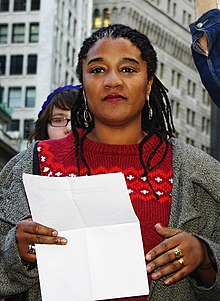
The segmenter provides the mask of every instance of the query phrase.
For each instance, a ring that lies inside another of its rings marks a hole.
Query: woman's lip
[[[106,101],[111,102],[115,102],[120,101],[126,99],[124,96],[117,94],[111,94],[104,97],[105,102]]]

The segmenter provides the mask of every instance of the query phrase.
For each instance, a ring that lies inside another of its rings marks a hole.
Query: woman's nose
[[[115,71],[113,71],[109,72],[106,76],[104,81],[104,85],[107,87],[116,87],[121,85],[122,83],[122,81],[119,73]]]

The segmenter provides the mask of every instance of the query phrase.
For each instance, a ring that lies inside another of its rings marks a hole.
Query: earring
[[[88,109],[87,102],[84,90],[83,91],[83,95],[85,107],[83,114],[84,120],[84,124],[87,129],[89,127],[89,123],[92,121],[92,117],[91,114]]]
[[[149,115],[149,120],[151,120],[153,115],[153,111],[150,105],[149,97],[148,95],[147,100]]]

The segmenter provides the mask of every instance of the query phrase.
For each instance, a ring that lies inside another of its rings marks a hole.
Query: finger
[[[58,234],[58,232],[54,229],[40,224],[31,220],[25,220],[19,223],[18,224],[17,228],[21,229],[20,230],[28,233],[37,234],[52,236],[57,236]]]
[[[170,285],[174,283],[179,281],[184,278],[189,274],[188,268],[186,267],[182,267],[184,268],[181,268],[175,273],[171,276],[167,278],[164,282],[165,285]]]
[[[151,250],[146,254],[146,260],[149,261],[153,260],[154,259],[160,255],[166,252],[171,249],[173,249],[179,246],[180,245],[182,240],[185,235],[189,235],[187,233],[179,229],[175,229],[165,228],[169,231],[170,230],[175,230],[171,233],[174,233],[175,232],[176,234],[166,239],[159,244]],[[160,227],[159,225],[158,227]]]
[[[153,280],[156,280],[168,275],[173,274],[175,272],[180,271],[178,270],[183,269],[182,263],[179,262],[179,260],[174,260],[167,265],[157,271],[153,273],[152,274],[151,276]],[[182,271],[181,270],[182,276],[184,271]],[[185,273],[183,277],[187,276],[185,275]]]
[[[16,237],[17,242],[20,243],[25,242],[28,244],[33,244],[37,243],[40,244],[46,243],[44,244],[66,244],[67,240],[63,237],[59,237],[58,234],[57,230],[53,229],[54,228],[47,227],[35,222],[28,220],[24,220],[20,222],[19,222],[17,226]]]
[[[42,232],[42,228],[40,231],[25,232],[20,229],[18,229],[16,233],[16,238],[18,245],[19,243],[34,244],[52,244],[65,245],[67,242],[66,238],[59,236],[57,236],[57,230],[55,236],[49,236],[51,235],[51,231],[49,229],[49,233],[45,228]]]
[[[165,227],[163,226],[159,223],[157,223],[154,228],[157,233],[161,236],[165,238],[168,238],[173,236],[183,231],[181,229],[173,228]]]
[[[167,252],[172,249],[176,248],[179,244],[179,239],[177,237],[173,238],[173,237],[166,240],[165,240],[151,250],[146,254],[146,260],[149,261],[153,260],[159,256]]]
[[[181,250],[177,248],[169,250],[165,253],[164,253],[152,261],[147,265],[147,269],[148,273],[149,273],[153,271],[170,263],[171,264],[178,258],[182,256],[182,251],[180,251]],[[181,253],[180,254],[179,256],[176,255],[176,250]],[[180,267],[178,263],[177,267]],[[174,271],[176,270],[175,268]]]

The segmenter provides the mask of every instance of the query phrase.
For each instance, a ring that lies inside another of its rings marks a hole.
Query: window
[[[65,74],[65,84],[69,83],[68,82],[69,73],[66,71]]]
[[[210,152],[210,148],[204,145],[201,145],[201,149],[207,153],[209,154]]]
[[[175,70],[172,69],[171,78],[171,85],[174,86],[175,80]]]
[[[0,12],[5,12],[9,11],[9,0],[0,0]]]
[[[0,43],[3,44],[7,43],[8,29],[8,25],[6,24],[0,24]]]
[[[108,9],[104,9],[104,15],[103,26],[109,26],[110,24],[110,17],[109,10]]]
[[[25,41],[25,24],[13,24],[12,31],[12,43],[24,43]]]
[[[34,120],[32,119],[27,119],[29,120],[24,120],[24,130],[23,137],[24,139],[28,139],[30,132],[31,128],[32,129],[34,122]]]
[[[173,17],[177,16],[176,15],[176,3],[173,3]]]
[[[32,55],[28,55],[27,73],[28,74],[36,74],[37,70],[37,55],[33,54]]]
[[[164,73],[164,63],[161,62],[159,65],[160,69],[159,72],[159,76],[162,80]]]
[[[196,94],[196,83],[195,83],[190,80],[188,80],[187,83],[187,94],[192,97],[194,98]]]
[[[210,134],[210,121],[211,120],[207,119],[206,129],[206,133],[207,135]]]
[[[202,120],[202,122],[201,129],[203,133],[205,129],[206,119],[203,115]]]
[[[72,50],[72,68],[74,66],[75,58],[75,53],[76,51],[74,47]]]
[[[0,55],[0,76],[3,75],[5,75],[6,63],[6,56],[4,55]]]
[[[70,61],[70,43],[71,42],[67,41],[66,54],[66,58],[68,64]]]
[[[20,125],[20,120],[14,119],[15,120],[11,120],[11,121],[7,126],[7,130],[10,131],[19,131]]]
[[[74,20],[73,31],[73,35],[75,38],[76,32],[77,22],[75,18]]]
[[[167,5],[167,13],[170,13],[171,0],[168,0]]]
[[[4,103],[3,102],[4,94],[4,87],[1,87],[0,85],[0,104]]]
[[[187,109],[187,113],[186,118],[187,124],[192,125],[190,126],[195,126],[195,112],[188,108]]]
[[[39,23],[30,23],[29,32],[29,42],[32,43],[37,43],[39,40]]]
[[[185,25],[186,20],[186,16],[187,12],[184,10],[183,9],[182,20],[183,25]]]
[[[94,10],[93,19],[93,28],[100,28],[102,25],[102,21],[100,15],[100,13],[98,9],[96,9]]]
[[[11,108],[20,108],[21,106],[21,88],[19,87],[12,87],[14,88],[9,88],[8,105]]]
[[[71,12],[69,12],[68,19],[68,33],[70,31],[70,27],[72,22],[71,19],[72,21],[72,16]]]
[[[31,11],[36,10],[40,10],[40,0],[31,0]]]
[[[193,83],[192,90],[192,97],[194,98],[196,94],[196,83]]]
[[[175,116],[177,120],[179,118],[180,108],[180,104],[178,101],[176,104],[176,113]]]
[[[188,137],[186,137],[186,142],[187,144],[191,144],[193,147],[195,145],[195,141],[192,139]]]
[[[177,89],[180,89],[181,78],[181,74],[179,73],[177,73],[177,85],[176,83]]]
[[[191,24],[191,18],[192,20],[191,14],[188,14],[188,24]]]
[[[26,90],[25,103],[25,107],[31,107],[31,108],[35,106],[36,94],[36,88],[34,87],[27,87]]]
[[[26,9],[26,0],[14,0],[14,11],[25,11]]]
[[[11,56],[10,67],[10,75],[18,75],[23,73],[23,55],[13,55]]]

